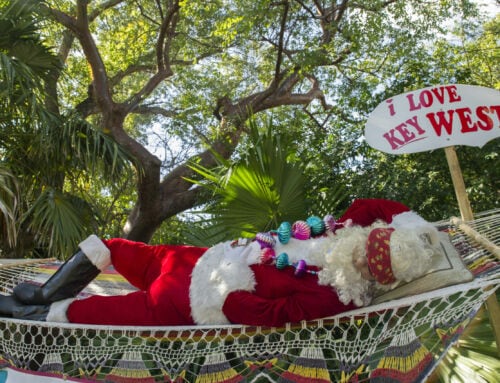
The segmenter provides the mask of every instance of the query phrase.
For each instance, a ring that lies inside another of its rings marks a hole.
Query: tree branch
[[[279,37],[278,42],[277,53],[277,57],[276,61],[274,79],[275,79],[274,84],[278,84],[280,80],[280,74],[281,70],[282,58],[284,46],[284,34],[286,30],[286,23],[288,15],[289,7],[289,2],[285,0],[282,4],[284,5],[284,9],[283,14],[281,19]]]
[[[141,105],[136,107],[133,111],[133,113],[146,115],[147,114],[161,115],[169,118],[174,117],[178,114],[177,113],[176,111],[172,111],[159,107]]]

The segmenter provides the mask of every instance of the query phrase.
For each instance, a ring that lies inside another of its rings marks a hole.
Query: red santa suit
[[[259,264],[260,245],[255,241],[246,246],[232,246],[230,242],[223,243],[208,249],[189,246],[165,245],[148,245],[117,238],[102,241],[109,251],[113,267],[139,290],[120,296],[95,296],[70,301],[65,313],[68,321],[76,323],[145,326],[155,326],[234,323],[253,325],[279,326],[285,323],[331,316],[355,308],[353,304],[342,304],[332,286],[319,285],[317,275],[308,273],[297,279],[291,266],[281,270],[272,265]],[[392,201],[373,199],[362,199],[355,201],[338,221],[343,222],[349,219],[355,224],[366,226],[378,219],[390,223],[394,215],[410,210],[405,205]],[[305,257],[313,270],[315,264],[313,254],[319,240],[296,241],[286,247],[292,261]]]

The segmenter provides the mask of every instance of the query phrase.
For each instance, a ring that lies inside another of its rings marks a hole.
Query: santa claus
[[[331,316],[369,303],[374,287],[390,289],[400,281],[408,281],[425,273],[427,262],[432,255],[437,236],[436,229],[403,204],[393,201],[374,199],[361,199],[355,201],[337,222],[326,218],[318,232],[302,220],[287,231],[260,232],[254,240],[225,242],[209,248],[172,245],[150,245],[119,238],[104,240],[92,235],[80,243],[78,251],[42,286],[25,283],[15,286],[13,295],[0,297],[0,315],[24,319],[92,324],[154,326],[234,323],[252,325],[280,326],[285,323]],[[104,296],[96,295],[82,299],[75,298],[85,286],[110,264],[138,290],[119,296]]]

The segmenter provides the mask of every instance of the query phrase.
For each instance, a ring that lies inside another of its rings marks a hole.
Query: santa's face
[[[358,245],[353,251],[352,255],[352,259],[355,269],[360,272],[363,278],[370,281],[375,280],[369,269],[368,264],[367,258],[365,252],[363,248]]]

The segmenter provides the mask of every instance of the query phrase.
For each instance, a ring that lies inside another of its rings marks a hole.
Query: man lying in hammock
[[[377,199],[361,199],[355,201],[336,223],[330,216],[318,222],[318,218],[298,221],[292,225],[284,222],[277,231],[258,234],[253,241],[235,241],[222,243],[210,248],[172,245],[148,245],[119,238],[104,240],[92,235],[80,243],[78,251],[41,286],[23,283],[15,287],[13,295],[0,297],[0,316],[22,319],[90,324],[153,326],[236,323],[250,325],[280,326],[287,322],[294,322],[330,316],[369,304],[374,287],[390,289],[400,281],[408,281],[425,273],[436,239],[436,229],[407,207],[397,202]],[[110,264],[138,290],[125,295],[113,296],[96,295],[82,299],[76,298],[79,292]]]

